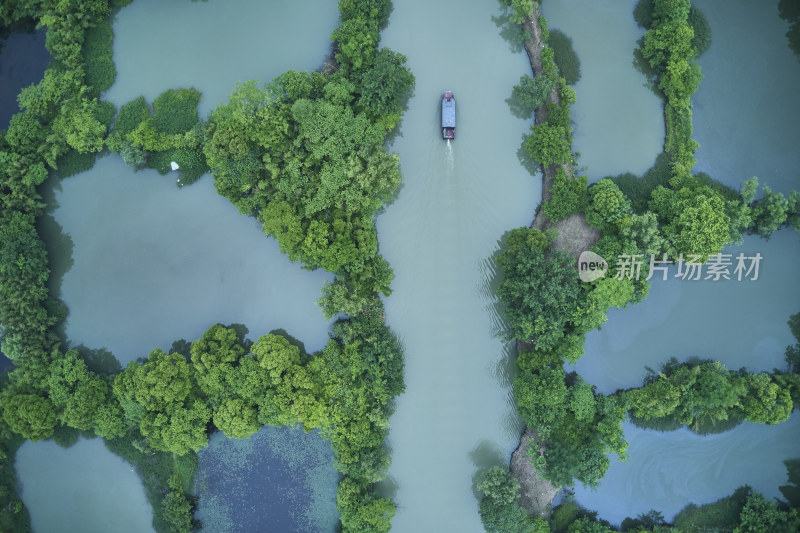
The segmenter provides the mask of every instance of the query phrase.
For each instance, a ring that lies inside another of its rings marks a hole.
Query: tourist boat
[[[442,96],[441,113],[442,117],[441,121],[443,138],[449,140],[454,139],[455,135],[455,100],[452,91],[445,91]]]

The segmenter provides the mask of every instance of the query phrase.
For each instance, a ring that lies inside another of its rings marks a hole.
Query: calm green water
[[[608,322],[601,331],[587,335],[587,350],[576,370],[603,393],[640,385],[646,366],[656,368],[673,355],[681,361],[693,356],[716,359],[735,369],[746,366],[751,372],[785,368],[783,356],[786,345],[794,342],[786,323],[788,316],[799,311],[800,285],[796,266],[800,260],[800,238],[795,231],[784,229],[767,241],[752,237],[746,238],[742,246],[728,248],[727,253],[763,254],[759,278],[756,282],[655,280],[646,301],[626,310],[608,312]],[[700,143],[697,168],[736,188],[747,178],[755,174],[781,191],[800,188],[796,170],[800,161],[793,127],[800,118],[800,108],[796,88],[800,79],[800,68],[784,37],[788,25],[778,17],[776,2],[736,2],[697,1],[710,20],[714,37],[712,46],[700,61],[705,77],[694,100],[694,135]],[[777,487],[787,481],[783,460],[800,456],[796,444],[800,436],[800,423],[796,414],[788,422],[774,427],[746,424],[719,435],[701,437],[684,430],[667,433],[648,431],[625,425],[631,458],[625,463],[614,462],[596,492],[577,487],[576,500],[614,523],[654,508],[663,511],[668,519],[689,502],[700,503],[715,501],[746,482],[769,497],[778,496]],[[581,55],[582,63],[592,61],[592,56]]]
[[[793,230],[784,229],[777,233],[768,242],[756,237],[747,237],[743,245],[730,247],[723,252],[751,257],[760,252],[762,256],[758,280],[689,281],[674,277],[677,268],[672,269],[666,282],[659,277],[651,280],[651,291],[645,301],[627,309],[608,311],[608,322],[599,330],[587,335],[586,353],[575,368],[603,393],[610,394],[618,389],[640,386],[648,366],[656,370],[672,356],[682,360],[693,356],[718,360],[733,370],[745,367],[750,371],[770,371],[775,368],[785,369],[784,354],[786,346],[795,342],[786,323],[790,315],[800,311],[800,278],[797,274],[797,266],[800,262],[800,236]]]
[[[712,27],[713,38],[711,48],[698,60],[705,77],[693,98],[694,136],[700,145],[696,170],[705,171],[715,178],[735,188],[754,175],[777,191],[787,193],[793,189],[800,189],[800,152],[797,141],[800,118],[800,99],[797,94],[800,83],[800,62],[790,49],[785,35],[790,26],[778,15],[778,0],[730,0],[723,2],[712,0],[695,0],[695,4],[705,12]]]
[[[625,172],[642,173],[651,167],[656,157],[663,149],[664,136],[663,101],[648,88],[644,77],[633,65],[633,50],[644,31],[636,25],[632,13],[637,0],[559,0],[542,2],[542,13],[548,20],[548,28],[560,30],[573,40],[573,46],[581,61],[581,79],[573,86],[577,92],[577,103],[572,106],[574,137],[573,149],[580,152],[579,161],[591,181]]]
[[[15,456],[15,466],[20,483],[20,497],[30,512],[32,529],[37,533],[57,533],[70,532],[93,533],[138,533],[151,532],[152,511],[138,477],[129,464],[108,450],[100,438],[89,440],[81,438],[72,447],[64,448],[51,441],[27,442],[22,445]]]
[[[173,175],[163,176],[152,170],[133,171],[115,154],[99,160],[93,169],[62,181],[50,180],[52,216],[72,242],[71,259],[68,246],[58,246],[58,265],[73,263],[61,282],[60,296],[70,309],[64,330],[71,343],[110,349],[122,363],[147,355],[155,346],[167,350],[175,339],[195,340],[214,323],[243,323],[249,328],[252,339],[281,327],[305,343],[309,351],[321,349],[327,341],[328,324],[316,303],[324,280],[332,278],[321,271],[309,272],[290,262],[279,250],[276,242],[263,234],[256,220],[238,213],[228,200],[218,195],[208,175],[189,187],[176,188]]]
[[[406,392],[398,399],[389,437],[393,462],[389,472],[398,507],[392,530],[399,532],[436,531],[482,532],[471,481],[478,468],[506,463],[519,438],[520,425],[515,414],[510,391],[506,347],[496,336],[503,326],[495,307],[493,279],[496,265],[489,259],[498,248],[498,239],[506,230],[529,224],[540,197],[540,178],[531,176],[517,161],[516,153],[530,122],[513,117],[505,101],[519,77],[530,69],[525,53],[512,53],[490,17],[500,14],[499,3],[482,1],[460,2],[457,9],[445,1],[406,0],[395,3],[389,27],[384,31],[382,43],[407,55],[418,83],[403,119],[400,135],[390,147],[400,153],[405,182],[398,199],[377,219],[381,250],[395,270],[394,293],[385,301],[387,320],[404,344]],[[452,89],[457,101],[457,138],[449,145],[442,140],[439,119],[441,92]]]
[[[330,52],[329,36],[338,23],[337,1],[333,0],[237,0],[181,1],[137,0],[121,10],[114,25],[114,59],[118,73],[115,84],[104,94],[104,98],[120,105],[142,95],[150,102],[167,88],[195,87],[204,93],[199,108],[203,116],[226,100],[236,83],[253,79],[269,81],[286,70],[312,70],[321,66]]]
[[[783,460],[798,456],[797,442],[800,437],[800,417],[796,412],[789,420],[779,425],[769,426],[745,423],[723,434],[698,436],[685,429],[667,433],[639,429],[629,423],[624,424],[625,435],[630,445],[628,451],[630,457],[626,463],[613,462],[597,491],[593,491],[579,486],[575,489],[576,500],[590,509],[599,510],[601,517],[619,525],[625,517],[633,517],[653,509],[663,512],[665,519],[670,520],[688,503],[710,503],[730,494],[738,487],[748,484],[768,498],[783,497],[777,487],[786,483],[787,473]]]

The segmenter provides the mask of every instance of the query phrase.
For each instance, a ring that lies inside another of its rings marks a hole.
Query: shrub
[[[109,18],[104,18],[95,25],[86,30],[82,51],[85,64],[84,68],[85,74],[85,84],[92,88],[95,96],[112,86],[116,76],[116,72],[112,57],[113,32]]]
[[[572,154],[571,147],[571,128],[562,126],[554,126],[548,123],[538,124],[531,127],[532,134],[526,138],[524,145],[529,154],[545,167],[555,164],[563,164],[568,163],[571,159]]]
[[[543,205],[544,212],[550,220],[554,222],[567,217],[576,212],[582,212],[586,209],[588,200],[587,189],[587,177],[583,176],[574,180],[570,180],[566,175],[563,168],[559,167],[554,177],[551,200],[547,202]]]
[[[542,76],[533,78],[527,75],[520,77],[520,83],[513,87],[511,99],[514,104],[518,106],[523,110],[527,112],[529,116],[545,102],[550,95],[554,87],[554,83],[549,78]]]
[[[202,94],[196,89],[170,89],[158,96],[153,103],[155,114],[151,122],[156,131],[163,133],[174,134],[183,133],[190,130],[198,122],[197,105]]]

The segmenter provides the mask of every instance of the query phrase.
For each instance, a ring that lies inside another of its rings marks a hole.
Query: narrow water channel
[[[400,533],[423,531],[482,531],[471,480],[479,468],[508,463],[510,453],[518,442],[520,429],[511,398],[506,347],[497,337],[503,327],[495,308],[496,300],[491,282],[496,268],[490,258],[498,248],[498,238],[509,229],[529,224],[540,197],[540,177],[530,175],[515,158],[530,121],[513,117],[505,101],[520,76],[531,69],[523,52],[513,52],[491,17],[502,14],[496,2],[463,2],[455,10],[452,2],[412,0],[395,3],[389,27],[384,31],[382,44],[406,54],[417,81],[415,92],[391,149],[399,153],[405,182],[398,199],[377,219],[381,250],[395,270],[394,293],[386,301],[387,320],[404,345],[406,392],[398,399],[389,438],[393,461],[389,473],[398,508],[392,529]],[[441,138],[439,112],[443,90],[453,90],[457,103],[456,139],[449,144]]]

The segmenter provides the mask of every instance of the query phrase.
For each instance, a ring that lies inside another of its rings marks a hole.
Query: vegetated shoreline
[[[554,164],[547,166],[542,165],[542,198],[530,227],[543,231],[550,229],[559,232],[552,247],[567,252],[577,260],[581,252],[589,249],[600,237],[601,231],[589,227],[584,213],[575,213],[564,219],[554,222],[550,221],[542,208],[544,204],[552,199],[552,185],[559,165],[571,180],[575,178],[571,163],[561,165]],[[510,471],[520,484],[520,505],[531,515],[545,516],[549,514],[550,505],[561,489],[537,474],[527,452],[534,443],[538,445],[542,454],[545,446],[534,429],[526,427],[521,435],[518,447],[512,454],[510,465]],[[531,15],[526,18],[522,25],[524,31],[531,36],[524,43],[524,47],[529,57],[530,65],[535,76],[543,76],[543,70],[541,53],[544,45],[540,20],[540,6],[537,2]],[[561,101],[558,87],[554,87],[548,99],[535,111],[536,123],[544,123],[548,117],[547,101],[559,106]],[[533,348],[522,341],[517,340],[517,353]]]

